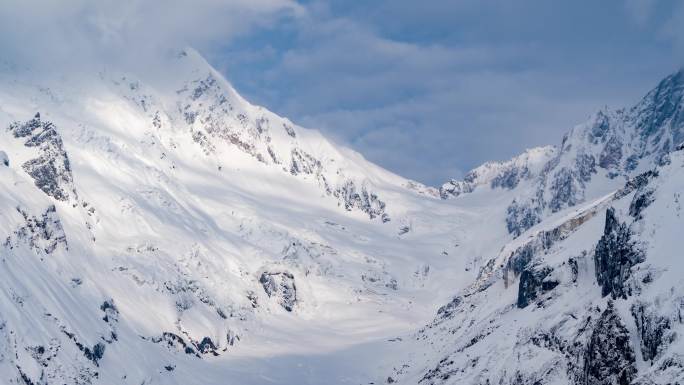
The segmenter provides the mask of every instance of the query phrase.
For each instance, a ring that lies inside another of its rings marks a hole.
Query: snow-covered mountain
[[[684,260],[678,244],[684,225],[681,196],[684,191],[684,70],[667,77],[636,106],[626,110],[597,112],[588,122],[572,129],[538,173],[528,172],[526,157],[474,170],[464,182],[451,182],[442,187],[442,199],[453,198],[448,188],[469,183],[484,187],[465,190],[472,195],[501,189],[502,184],[493,182],[511,175],[530,175],[525,183],[502,185],[510,190],[506,221],[511,238],[481,266],[477,278],[439,309],[435,319],[403,342],[402,351],[408,352],[387,376],[387,382],[434,384],[674,384],[684,383],[684,345],[681,338],[684,327]]]
[[[633,109],[598,113],[587,123],[574,128],[559,147],[534,148],[507,162],[490,162],[438,190],[397,176],[365,160],[361,155],[242,99],[226,80],[190,48],[169,56],[155,70],[123,71],[105,66],[98,70],[47,74],[6,64],[0,72],[0,381],[9,384],[257,384],[384,383],[610,383],[610,379],[659,383],[682,381],[684,348],[679,338],[684,294],[675,237],[682,227],[679,203],[684,180],[684,151],[676,151],[684,132],[682,72],[667,78]]]

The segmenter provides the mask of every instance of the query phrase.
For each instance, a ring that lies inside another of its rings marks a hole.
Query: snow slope
[[[483,165],[462,182],[452,181],[438,190],[402,178],[366,161],[362,156],[247,101],[192,49],[165,57],[164,64],[149,71],[123,71],[105,66],[99,70],[49,74],[8,66],[0,72],[0,381],[9,384],[294,384],[379,383],[383,381],[473,383],[501,379],[515,384],[518,367],[524,381],[542,372],[539,367],[569,367],[562,353],[541,351],[519,331],[555,328],[564,313],[580,318],[600,311],[614,330],[628,337],[634,358],[619,356],[634,376],[661,384],[678,378],[677,363],[683,351],[675,335],[681,323],[674,315],[681,288],[672,252],[679,223],[680,154],[673,151],[682,130],[681,75],[668,78],[635,109],[606,115],[607,126],[597,118],[573,130],[559,147],[536,148],[510,161]],[[627,268],[610,264],[616,246],[611,237],[640,241],[639,253],[624,249]],[[591,268],[597,242],[604,235],[600,265],[607,272],[597,275]],[[632,201],[645,194],[655,203],[631,216]],[[564,377],[559,369],[540,381],[566,383],[588,377]],[[605,233],[605,211],[614,206],[615,229]],[[611,312],[601,289],[618,290]],[[510,356],[523,350],[530,360],[510,364]],[[637,284],[649,271],[657,284]],[[650,321],[629,321],[632,310]],[[666,332],[660,331],[661,317],[670,320]],[[526,277],[522,299],[516,289]],[[671,313],[654,313],[658,303]],[[658,166],[658,176],[643,173]],[[636,284],[620,284],[626,275]]]
[[[358,154],[330,143],[316,131],[305,129],[243,100],[231,86],[196,53],[189,49],[168,58],[168,64],[154,74],[137,75],[104,68],[100,72],[43,76],[28,69],[7,71],[0,76],[0,148],[7,156],[8,166],[0,165],[2,257],[0,288],[0,377],[11,383],[196,383],[201,378],[207,383],[320,383],[322,377],[305,377],[311,369],[342,383],[349,374],[336,357],[358,358],[360,349],[370,355],[387,339],[426,323],[437,306],[474,277],[479,255],[491,253],[491,244],[471,240],[467,228],[488,228],[491,215],[502,221],[501,210],[489,209],[486,196],[478,201],[483,210],[460,207],[437,198],[434,190],[404,179],[367,162]],[[486,235],[495,244],[509,237],[503,227]],[[283,365],[289,367],[292,378],[277,374]],[[304,363],[300,371],[292,371],[291,359]],[[363,360],[372,370],[375,360]],[[340,372],[335,378],[330,364]]]

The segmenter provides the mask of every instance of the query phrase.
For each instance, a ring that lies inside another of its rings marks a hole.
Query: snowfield
[[[669,76],[633,109],[598,112],[590,121],[571,130],[560,146],[532,149],[509,161],[488,163],[437,189],[392,174],[351,151],[241,98],[228,82],[191,48],[166,57],[166,65],[152,73],[123,72],[114,69],[49,76],[7,66],[0,76],[0,383],[15,384],[495,384],[660,384],[684,382],[684,346],[681,340],[684,304],[684,257],[677,245],[684,226],[681,219],[684,172],[684,73]]]

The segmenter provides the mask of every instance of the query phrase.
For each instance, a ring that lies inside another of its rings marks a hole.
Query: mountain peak
[[[652,142],[664,135],[668,136],[664,129],[673,135],[672,142],[665,143],[665,150],[669,151],[672,147],[684,141],[684,68],[666,77],[637,104],[630,112],[630,118],[636,122],[636,129],[641,138],[653,138]]]

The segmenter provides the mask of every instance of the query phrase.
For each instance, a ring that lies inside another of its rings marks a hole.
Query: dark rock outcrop
[[[515,237],[517,237],[528,229],[541,222],[542,210],[541,205],[537,204],[537,202],[533,201],[526,203],[521,203],[514,199],[507,209],[506,224],[508,232]]]
[[[268,296],[273,298],[277,298],[279,304],[288,312],[292,312],[297,301],[297,297],[294,274],[286,272],[263,272],[259,278],[259,282]]]
[[[631,312],[636,324],[641,343],[641,350],[644,361],[653,361],[664,348],[668,344],[672,341],[673,336],[670,334],[671,324],[669,319],[660,315],[653,309],[652,305],[640,301],[631,306]]]
[[[186,354],[201,358],[201,357],[191,345],[187,343],[182,337],[174,333],[170,332],[164,332],[161,336],[157,337],[153,337],[149,339],[152,342],[164,345],[170,350],[174,350],[183,352]]]
[[[311,155],[304,151],[297,148],[294,148],[291,152],[291,159],[290,172],[292,175],[307,174],[320,174],[322,171],[322,165],[320,161]]]
[[[650,189],[639,189],[635,194],[630,204],[629,211],[630,216],[636,219],[641,219],[642,215],[642,211],[650,205],[654,200],[654,190]]]
[[[33,216],[19,207],[16,210],[23,216],[25,223],[20,227],[14,231],[13,235],[8,237],[2,245],[12,250],[19,242],[27,244],[30,248],[39,253],[51,254],[61,246],[68,251],[68,244],[61,221],[54,205],[50,205],[40,217]]]
[[[36,186],[49,196],[61,201],[66,201],[76,196],[71,169],[68,157],[63,145],[62,139],[51,122],[42,121],[39,112],[34,118],[24,123],[15,122],[7,129],[17,138],[26,138],[25,146],[39,149],[39,156],[24,163],[22,167],[34,180]]]
[[[532,302],[541,294],[554,289],[560,283],[556,280],[546,279],[553,270],[552,268],[548,267],[535,268],[534,266],[527,267],[529,268],[524,269],[520,277],[517,304],[517,308],[524,308]]]
[[[643,256],[641,251],[637,249],[631,239],[631,233],[627,225],[619,222],[616,216],[615,209],[611,207],[606,212],[606,218],[604,234],[599,241],[596,247],[594,259],[596,271],[596,277],[599,284],[602,288],[602,295],[606,296],[610,294],[614,298],[625,298],[631,294],[626,282],[630,275],[630,271],[633,266],[643,261]]]
[[[378,217],[384,222],[389,222],[390,218],[385,211],[386,205],[375,193],[371,192],[364,186],[358,188],[353,180],[349,180],[335,191],[334,195],[342,201],[346,210],[350,211],[355,208],[369,215],[371,219]]]
[[[637,374],[636,357],[633,349],[630,344],[629,332],[614,307],[611,300],[594,327],[583,357],[584,365],[584,384],[601,385],[629,385]]]
[[[203,354],[207,354],[210,353],[215,356],[218,356],[219,354],[217,351],[218,347],[216,345],[211,339],[210,337],[205,337],[199,342],[194,344],[199,352]]]

